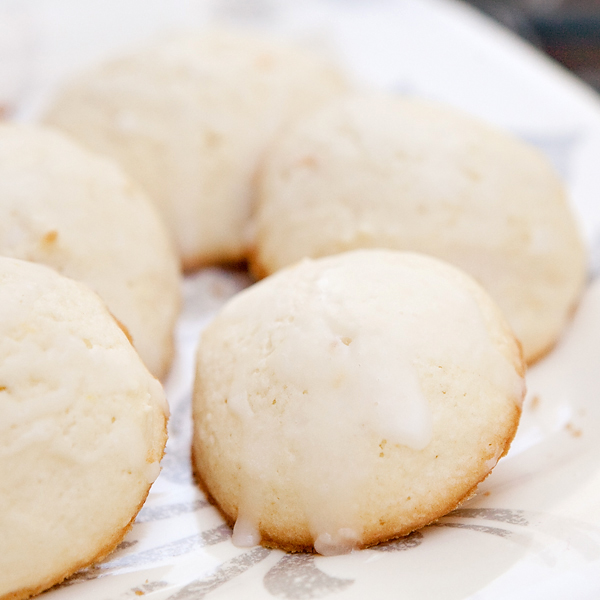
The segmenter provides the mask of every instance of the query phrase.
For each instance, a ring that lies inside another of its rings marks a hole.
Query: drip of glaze
[[[145,464],[145,474],[147,481],[151,484],[155,482],[158,477],[160,473],[161,469],[160,465],[158,461],[154,462]]]
[[[390,277],[383,258],[379,263],[371,264],[359,281],[335,263],[323,273],[312,274],[309,261],[296,269],[310,269],[296,289],[301,299],[286,300],[286,278],[280,274],[279,304],[271,307],[259,293],[254,296],[252,335],[257,339],[253,351],[236,358],[233,378],[227,391],[227,409],[241,428],[239,518],[234,529],[234,545],[248,547],[260,543],[259,527],[269,475],[282,467],[293,482],[296,501],[304,513],[317,552],[326,555],[345,554],[362,545],[361,521],[357,511],[362,488],[370,473],[371,438],[419,451],[429,446],[433,433],[432,413],[417,368],[420,363],[437,365],[456,364],[485,375],[495,386],[520,402],[523,382],[511,363],[499,352],[475,295],[455,284],[453,277],[411,269],[410,286],[402,278]],[[382,280],[388,281],[389,293],[385,297],[374,292]],[[389,296],[404,299],[401,310],[389,302]],[[264,373],[269,374],[269,395],[265,403]],[[493,456],[486,467],[491,470],[498,458]],[[414,256],[415,263],[424,259]]]
[[[261,542],[261,537],[256,524],[253,520],[240,516],[236,521],[233,530],[232,542],[236,547],[247,548],[257,546]]]
[[[333,534],[326,532],[319,534],[314,543],[315,550],[320,554],[326,556],[332,556],[336,555],[347,554],[358,548],[360,541],[358,534],[352,528],[342,528]]]

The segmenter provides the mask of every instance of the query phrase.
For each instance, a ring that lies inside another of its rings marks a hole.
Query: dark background
[[[600,91],[600,0],[468,0],[471,4],[502,23],[563,64]]]

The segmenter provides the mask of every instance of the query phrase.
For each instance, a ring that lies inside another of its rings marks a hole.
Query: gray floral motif
[[[191,394],[174,403],[169,421],[169,439],[167,444],[166,453],[162,461],[161,477],[177,484],[184,485],[193,485],[190,454],[191,436]]]
[[[439,521],[432,525],[436,527],[445,527],[475,531],[492,535],[506,539],[519,544],[527,546],[531,544],[533,540],[532,532],[524,533],[505,528],[486,525],[458,522],[449,522],[447,518],[478,519],[491,521],[524,527],[528,527],[531,523],[525,515],[524,511],[507,509],[490,509],[486,508],[476,509],[463,508],[454,510]]]
[[[371,550],[382,552],[398,552],[408,550],[416,547],[420,545],[424,538],[423,534],[418,531],[415,531],[407,536],[397,539],[382,543],[371,548]]]
[[[354,579],[342,579],[329,576],[315,566],[314,562],[315,556],[311,554],[289,554],[282,557],[275,566],[268,571],[264,578],[264,585],[267,591],[274,596],[288,600],[306,600],[323,597],[332,593],[342,591],[354,583]]]
[[[114,568],[121,568],[158,562],[167,559],[191,553],[198,548],[217,544],[227,540],[231,537],[231,530],[227,525],[223,524],[215,528],[184,538],[135,554],[128,555],[118,559],[103,563],[100,566],[105,569]]]
[[[224,524],[213,529],[144,551],[103,562],[82,570],[66,581],[61,585],[68,586],[97,578],[107,574],[114,569],[132,567],[140,567],[190,553],[201,547],[214,545],[227,540],[231,537],[231,529]]]
[[[510,509],[476,508],[462,508],[450,513],[435,525],[450,527],[455,527],[460,524],[445,521],[449,518],[478,519],[500,522],[527,528],[527,533],[519,532],[508,529],[502,529],[508,533],[501,536],[516,542],[529,545],[539,533],[565,542],[587,560],[596,560],[600,558],[600,528],[572,519],[531,511]],[[484,531],[483,526],[465,524],[460,528],[466,528]],[[485,532],[498,534],[500,533],[487,531]]]
[[[587,524],[550,515],[521,510],[497,508],[459,508],[437,521],[433,526],[469,530],[494,536],[528,547],[535,547],[535,538],[538,533],[566,540],[589,561],[600,557],[600,544],[596,541],[600,534],[600,529],[591,531]],[[342,592],[354,584],[353,579],[330,576],[318,568],[319,561],[328,559],[305,553],[282,555],[274,566],[269,569],[263,580],[265,591],[274,597],[286,600],[312,600]],[[214,528],[140,552],[127,553],[79,572],[61,585],[66,586],[103,576],[125,568],[143,568],[172,558],[189,554],[201,547],[210,546],[231,540],[231,530],[225,523]],[[271,550],[257,546],[223,563],[209,574],[190,583],[170,596],[167,600],[200,600],[214,590],[252,568],[271,554]],[[140,516],[140,522],[168,519],[204,508],[208,503],[201,499],[191,502],[148,508]],[[428,534],[426,529],[370,548],[374,552],[402,552],[418,547]],[[139,542],[134,540],[121,543],[117,550],[126,551]],[[147,593],[153,590],[138,586],[134,591]],[[156,582],[156,589],[167,586],[166,582]]]
[[[229,581],[243,573],[266,558],[272,551],[259,546],[243,554],[225,562],[210,575],[194,581],[169,597],[167,600],[201,600],[208,594]]]
[[[191,502],[173,504],[162,506],[144,506],[136,518],[136,523],[144,523],[172,518],[180,515],[194,512],[210,506],[209,502],[203,499],[199,499]]]
[[[487,526],[467,524],[457,523],[436,523],[435,526],[444,527],[448,527],[462,529],[466,529],[494,535],[505,538],[511,538],[514,534],[510,530],[499,528]]]
[[[447,517],[472,518],[478,518],[511,524],[513,525],[528,526],[529,522],[525,515],[525,511],[510,509],[497,509],[483,508],[479,509],[467,508],[462,509],[457,509],[448,514]]]
[[[318,568],[315,563],[315,554],[289,554],[282,557],[275,566],[268,571],[264,578],[265,589],[274,596],[288,600],[307,600],[324,597],[334,593],[343,591],[355,582],[351,579],[345,579],[329,576]],[[405,537],[380,544],[370,549],[381,552],[399,552],[414,548],[423,542],[423,534],[419,532],[415,532]]]

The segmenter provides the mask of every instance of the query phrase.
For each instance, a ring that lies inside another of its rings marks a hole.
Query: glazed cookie
[[[85,286],[40,265],[1,256],[0,271],[0,599],[17,600],[39,593],[109,553],[122,539],[145,500],[150,487],[160,471],[159,463],[165,446],[167,405],[160,384],[148,371],[100,299]]]
[[[221,261],[237,261],[244,258],[247,250],[247,228],[255,171],[262,152],[282,123],[330,98],[345,88],[341,74],[322,59],[304,51],[251,35],[222,31],[213,31],[202,35],[179,35],[160,40],[136,52],[105,64],[82,75],[63,90],[46,116],[46,121],[67,131],[89,147],[117,159],[129,174],[139,182],[161,211],[175,238],[186,269]]]
[[[518,424],[524,392],[524,367],[519,346],[498,309],[479,285],[456,268],[424,255],[383,250],[360,250],[313,261],[308,259],[259,283],[235,297],[203,333],[199,349],[193,405],[194,432],[192,452],[196,476],[234,528],[234,543],[244,546],[259,543],[294,551],[314,549],[321,554],[337,554],[407,534],[452,510],[474,490],[507,451]]]
[[[180,305],[180,280],[179,263],[164,226],[154,208],[117,166],[82,149],[62,134],[38,127],[19,125],[1,125],[0,133],[0,254],[46,264],[67,276],[85,283],[103,298],[111,312],[129,331],[134,345],[151,372],[159,378],[166,374],[173,355],[173,331]]]
[[[396,97],[364,95],[336,101],[296,123],[272,148],[262,173],[257,214],[257,236],[253,270],[266,275],[305,256],[313,258],[362,247],[381,247],[427,253],[457,265],[476,278],[498,303],[521,342],[527,362],[537,360],[554,345],[580,296],[585,277],[585,252],[562,185],[547,160],[537,150],[474,119],[439,105]]]

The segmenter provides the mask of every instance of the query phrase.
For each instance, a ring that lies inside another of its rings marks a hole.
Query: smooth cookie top
[[[247,230],[256,168],[266,146],[279,128],[292,117],[312,109],[346,88],[343,76],[325,60],[309,52],[272,40],[234,31],[215,30],[200,34],[179,34],[152,42],[137,51],[106,63],[81,75],[63,89],[48,112],[45,121],[64,130],[89,147],[116,159],[143,188],[159,208],[174,237],[185,268],[190,269],[209,263],[240,260],[246,256]]]
[[[165,227],[146,197],[116,165],[87,151],[59,132],[40,127],[5,124],[0,129],[0,255],[46,264],[64,275],[83,282],[101,296],[114,316],[126,327],[136,348],[149,369],[158,378],[166,375],[173,356],[173,330],[180,306],[180,278],[179,263]]]
[[[259,188],[254,269],[259,274],[269,274],[304,257],[314,258],[363,247],[379,247],[428,253],[464,269],[483,285],[505,313],[523,348],[527,362],[535,361],[554,345],[580,296],[585,276],[585,251],[562,184],[544,156],[534,148],[457,111],[428,102],[381,95],[356,95],[337,100],[293,124],[272,148],[263,167]]]
[[[72,281],[41,265],[4,257],[0,259],[0,532],[0,596],[16,600],[44,590],[111,551],[122,538],[143,503],[153,481],[157,478],[166,438],[167,403],[159,382],[152,377],[127,339],[100,299],[82,284]]]
[[[198,478],[231,522],[235,522],[234,541],[242,546],[261,542],[290,550],[313,549],[325,555],[371,545],[412,531],[447,513],[468,496],[507,450],[517,426],[524,391],[523,364],[519,346],[496,306],[472,279],[455,268],[423,255],[381,250],[364,250],[302,263],[280,272],[234,297],[202,335],[198,356],[195,396],[193,458]]]

